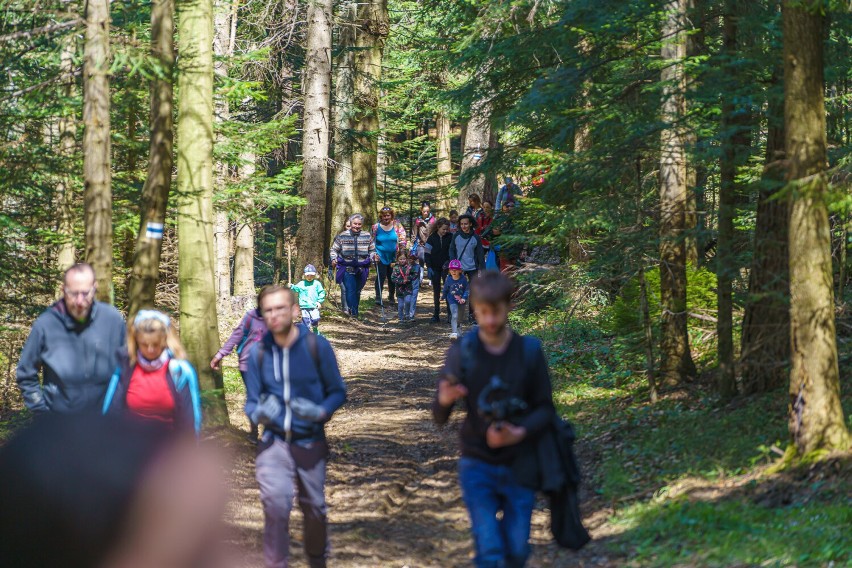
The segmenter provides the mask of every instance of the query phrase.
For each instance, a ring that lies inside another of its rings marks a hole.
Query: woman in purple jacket
[[[247,312],[226,342],[216,354],[210,364],[211,368],[218,371],[220,367],[221,360],[235,349],[239,358],[239,370],[245,385],[249,356],[250,346],[261,340],[268,330],[259,309],[252,309]],[[252,443],[257,443],[258,435],[258,426],[255,422],[251,424],[249,439]]]

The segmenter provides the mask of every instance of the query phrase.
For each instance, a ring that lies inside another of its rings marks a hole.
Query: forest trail
[[[443,429],[432,424],[430,408],[438,369],[449,344],[449,323],[431,324],[431,289],[422,290],[416,322],[403,326],[396,323],[395,309],[389,323],[381,325],[378,308],[373,309],[371,286],[366,287],[361,305],[364,318],[360,323],[335,317],[324,320],[320,329],[333,343],[348,390],[348,403],[333,417],[326,429],[331,450],[326,486],[332,547],[330,566],[350,568],[408,567],[413,568],[443,568],[471,566],[471,544],[467,515],[456,480],[458,418]],[[239,550],[239,568],[263,567],[261,549],[263,514],[254,477],[254,448],[245,443],[239,445],[232,473],[233,495],[227,517],[230,545]],[[608,565],[607,558],[594,556],[594,545],[589,546],[579,555],[556,548],[549,534],[549,513],[543,510],[545,502],[540,500],[533,517],[533,556],[528,566],[532,568],[546,567]],[[301,513],[295,506],[291,526],[291,566],[307,566],[301,548]],[[245,425],[240,398],[229,400],[232,423]]]

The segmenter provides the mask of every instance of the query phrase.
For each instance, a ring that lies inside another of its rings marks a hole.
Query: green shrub
[[[620,294],[608,311],[604,323],[611,334],[642,333],[639,279],[634,276],[623,287]],[[687,304],[689,312],[704,314],[716,311],[717,294],[716,290],[717,282],[715,274],[703,267],[697,268],[690,266],[687,270]],[[647,288],[650,319],[656,326],[661,316],[660,283],[660,270],[653,269],[646,272],[645,277]]]

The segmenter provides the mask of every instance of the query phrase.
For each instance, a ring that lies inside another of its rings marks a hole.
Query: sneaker
[[[458,334],[456,333],[451,333],[450,336],[450,340],[453,341],[457,340],[458,338]]]

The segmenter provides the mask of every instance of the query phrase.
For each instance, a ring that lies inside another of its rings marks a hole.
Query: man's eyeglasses
[[[84,291],[73,291],[65,290],[64,295],[71,298],[84,298],[91,297],[94,292],[94,288]]]

